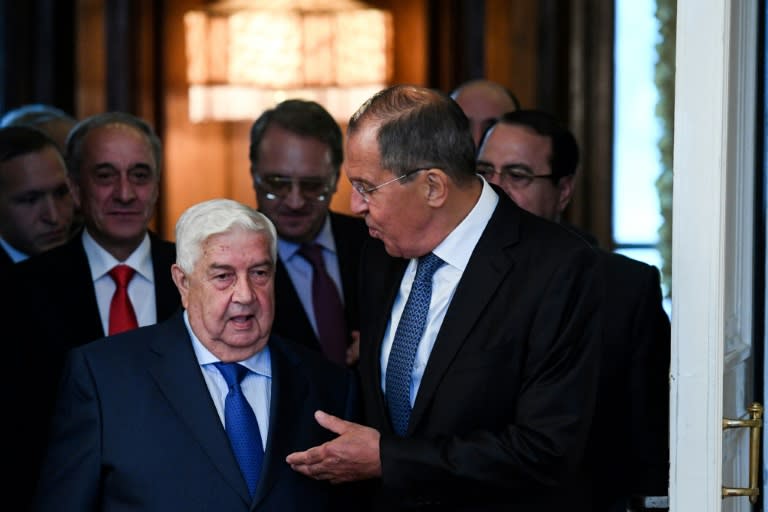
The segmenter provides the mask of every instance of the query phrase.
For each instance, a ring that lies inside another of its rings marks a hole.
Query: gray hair
[[[365,126],[378,126],[377,138],[381,168],[390,170],[395,176],[403,176],[413,169],[434,167],[442,169],[455,183],[466,184],[475,181],[475,148],[467,118],[456,102],[440,91],[404,84],[400,84],[381,90],[365,102],[350,119],[347,129],[347,136],[352,137]]]
[[[176,244],[176,264],[186,273],[191,273],[202,254],[202,245],[211,236],[232,231],[237,228],[256,233],[261,233],[267,236],[273,267],[277,260],[277,234],[273,223],[264,215],[252,208],[233,200],[227,199],[214,199],[199,203],[189,208],[181,215],[176,224],[175,232]]]
[[[38,103],[27,104],[12,110],[7,111],[0,119],[0,127],[13,126],[30,126],[35,127],[53,121],[61,120],[75,124],[76,119],[61,109],[50,105]]]
[[[93,130],[108,125],[117,124],[131,127],[146,137],[150,145],[155,162],[155,176],[159,178],[162,161],[162,144],[154,129],[144,120],[131,114],[123,112],[106,112],[89,117],[76,124],[69,133],[66,143],[66,156],[68,171],[73,177],[79,177],[82,163],[83,142],[87,134]]]

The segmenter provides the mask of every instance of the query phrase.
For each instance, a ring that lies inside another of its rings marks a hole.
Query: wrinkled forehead
[[[529,126],[500,122],[491,127],[480,149],[480,154],[491,149],[501,150],[505,149],[514,150],[525,149],[530,153],[535,154],[543,158],[549,158],[552,150],[552,142],[550,137],[539,133]]]
[[[352,133],[347,136],[345,143],[345,164],[352,165],[365,163],[367,165],[378,165],[381,159],[379,143],[378,139],[379,125],[369,122],[360,126]]]
[[[147,136],[135,127],[120,123],[112,123],[106,125],[95,127],[84,136],[82,149],[83,157],[100,160],[122,157],[127,157],[145,162],[155,170],[159,169],[156,161],[151,142]]]

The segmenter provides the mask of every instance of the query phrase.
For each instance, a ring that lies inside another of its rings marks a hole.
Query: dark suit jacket
[[[588,510],[588,503],[577,493],[581,483],[581,459],[591,421],[596,390],[601,330],[597,260],[594,248],[559,225],[526,213],[498,190],[500,200],[471,257],[451,301],[421,381],[406,438],[393,435],[381,386],[380,359],[381,342],[407,261],[386,255],[382,243],[375,241],[365,248],[361,265],[367,281],[361,292],[361,357],[359,365],[367,423],[381,431],[380,445],[383,476],[376,510],[558,511]]]
[[[19,263],[8,273],[0,289],[3,305],[0,309],[0,318],[9,340],[14,340],[14,349],[18,354],[18,362],[12,370],[21,372],[17,379],[25,379],[26,374],[33,372],[35,376],[35,408],[29,412],[30,420],[22,432],[22,437],[32,439],[31,445],[36,453],[33,457],[27,452],[20,455],[23,459],[19,466],[25,469],[18,474],[35,474],[37,470],[36,462],[43,450],[43,440],[65,356],[68,350],[105,336],[99,315],[88,260],[79,235],[65,244]],[[180,308],[180,296],[171,278],[170,266],[175,262],[175,245],[151,235],[151,252],[155,277],[155,296],[158,321],[166,319]],[[24,482],[15,488],[28,489],[21,494],[29,494],[30,482]]]
[[[343,291],[347,326],[350,331],[359,329],[359,318],[357,294],[360,252],[364,241],[369,237],[365,222],[360,218],[329,212],[332,232],[336,244]],[[283,262],[278,259],[275,280],[275,316],[272,332],[285,338],[291,339],[316,350],[320,350],[319,342]]]
[[[357,388],[352,372],[332,365],[320,355],[274,336],[269,341],[273,373],[269,434],[261,480],[252,502],[197,361],[181,313],[164,322],[129,332],[73,350],[67,362],[54,418],[49,452],[43,468],[34,511],[73,512],[126,510],[157,511],[305,511],[365,510],[359,505],[347,509],[343,502],[345,487],[316,481],[291,470],[284,458],[290,453],[326,442],[336,436],[318,425],[312,415],[319,408],[343,418],[356,419],[359,411]]]
[[[662,306],[659,271],[654,267],[615,253],[602,252],[602,263],[606,278],[603,346],[600,381],[593,429],[588,447],[587,465],[593,476],[594,511],[624,510],[627,498],[633,495],[667,496],[669,465],[668,431],[669,408],[670,321]]]
[[[0,271],[3,271],[15,264],[6,251],[0,246]]]

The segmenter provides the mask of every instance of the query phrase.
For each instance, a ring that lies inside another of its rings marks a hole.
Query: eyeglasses
[[[325,177],[292,177],[272,174],[268,175],[263,175],[254,173],[254,183],[264,191],[266,199],[272,201],[279,199],[285,199],[291,192],[294,186],[298,187],[301,196],[306,200],[323,202],[329,200],[335,179],[335,177],[323,178]]]
[[[419,168],[407,171],[406,173],[376,186],[371,187],[367,187],[361,182],[354,180],[349,180],[352,187],[361,197],[365,203],[369,203],[372,193],[382,188],[383,187],[392,183],[401,181],[410,176],[418,172],[430,169],[430,167],[425,168]]]
[[[556,182],[556,177],[552,174],[542,174],[540,175],[534,174],[526,167],[503,167],[499,170],[494,169],[491,165],[477,165],[476,169],[476,173],[483,177],[489,182],[494,174],[499,174],[502,181],[517,189],[522,189],[527,187],[537,179],[547,179]]]

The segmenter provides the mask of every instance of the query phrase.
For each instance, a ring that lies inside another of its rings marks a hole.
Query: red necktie
[[[111,301],[109,315],[109,335],[111,335],[137,328],[138,326],[136,316],[127,292],[127,286],[135,272],[134,269],[126,265],[121,264],[114,267],[109,271],[109,275],[114,281],[116,285],[116,289]]]
[[[345,365],[348,334],[346,330],[344,309],[336,286],[326,269],[322,255],[322,247],[317,244],[302,244],[299,250],[299,254],[309,261],[313,267],[312,290],[312,300],[318,332],[319,341],[323,352],[327,358],[341,365]]]

